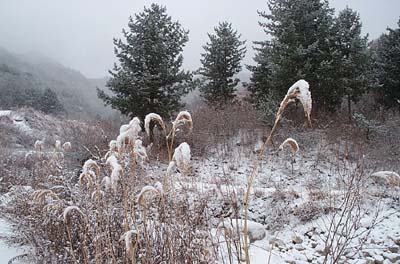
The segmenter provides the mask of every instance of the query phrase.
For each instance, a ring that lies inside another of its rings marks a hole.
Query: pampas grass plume
[[[64,222],[67,222],[68,218],[68,217],[72,211],[75,211],[83,217],[84,217],[84,214],[79,207],[75,206],[69,206],[65,208],[63,212],[63,216]]]
[[[293,154],[297,153],[299,149],[299,145],[298,145],[297,141],[292,138],[288,138],[279,146],[279,150],[283,150],[284,146],[287,145],[288,145],[293,153]]]
[[[151,121],[158,125],[163,129],[165,129],[165,126],[163,121],[160,115],[154,113],[150,113],[146,115],[145,120],[145,130],[147,135],[150,136],[150,123]]]
[[[188,111],[181,111],[177,116],[174,122],[172,122],[173,124],[173,130],[175,130],[181,125],[187,124],[189,129],[192,129],[193,127],[193,123],[191,115]]]

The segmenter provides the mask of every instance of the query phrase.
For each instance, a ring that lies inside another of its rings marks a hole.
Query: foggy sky
[[[172,16],[173,20],[179,20],[184,28],[189,30],[189,40],[184,52],[184,67],[189,70],[196,70],[200,65],[200,55],[203,51],[202,47],[208,39],[207,32],[212,32],[214,27],[218,22],[226,20],[232,23],[234,28],[242,34],[242,38],[247,40],[247,53],[244,63],[253,64],[252,58],[254,54],[252,48],[252,41],[265,39],[266,35],[258,25],[260,18],[257,14],[257,10],[267,10],[267,0],[161,0],[157,1],[137,0],[63,0],[0,0],[0,46],[12,52],[21,53],[36,51],[54,59],[68,67],[78,70],[88,77],[101,77],[108,76],[108,71],[116,60],[113,51],[112,37],[122,37],[121,30],[127,26],[129,16],[142,11],[144,6],[149,6],[153,1],[166,6],[168,14]],[[369,39],[374,39],[384,32],[388,26],[392,28],[396,27],[400,14],[400,0],[330,0],[330,5],[338,11],[348,6],[359,12],[363,23],[363,34],[369,33]]]

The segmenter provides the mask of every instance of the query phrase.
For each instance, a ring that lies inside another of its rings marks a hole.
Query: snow
[[[22,248],[10,247],[4,242],[2,241],[1,236],[6,235],[10,233],[10,229],[8,225],[4,220],[0,219],[0,259],[1,263],[6,263],[12,258],[18,255],[20,255],[24,253],[23,249]],[[0,117],[1,115],[1,111],[0,111]]]
[[[28,123],[26,122],[25,118],[18,113],[14,111],[8,110],[1,110],[0,113],[0,117],[8,117],[12,122],[12,126],[13,126],[18,129],[22,132],[26,134],[31,135],[32,134],[32,130]]]
[[[0,110],[0,117],[5,116],[10,116],[12,111],[10,110]]]

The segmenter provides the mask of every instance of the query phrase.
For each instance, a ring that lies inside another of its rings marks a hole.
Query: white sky
[[[103,77],[108,75],[107,70],[113,67],[114,59],[112,37],[121,37],[121,28],[127,28],[128,16],[142,11],[144,6],[148,6],[155,1],[139,0],[43,0],[0,0],[0,45],[12,52],[21,53],[37,51],[58,61],[68,67],[79,70],[88,77]],[[256,10],[267,10],[267,0],[159,0],[155,2],[166,6],[168,14],[172,16],[174,20],[179,20],[185,29],[190,30],[188,43],[184,52],[184,68],[193,70],[200,66],[200,55],[203,46],[207,40],[207,32],[212,32],[214,27],[220,21],[227,20],[242,34],[242,38],[247,40],[248,51],[244,63],[252,64],[253,51],[251,47],[254,40],[262,40],[267,37],[258,25],[259,19]],[[347,5],[360,13],[364,28],[364,33],[370,33],[370,39],[375,38],[385,31],[386,27],[396,27],[400,14],[400,0],[331,0],[329,4],[337,10],[343,9]]]

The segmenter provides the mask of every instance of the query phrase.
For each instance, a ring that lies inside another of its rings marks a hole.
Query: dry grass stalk
[[[146,185],[148,186],[144,186],[139,194],[138,194],[136,202],[137,202],[137,204],[143,207],[146,207],[146,203],[145,196],[146,193],[153,193],[157,195],[157,196],[161,196],[161,194],[158,189],[152,186]]]
[[[54,199],[55,200],[59,200],[59,199],[58,195],[53,192],[52,190],[44,189],[39,189],[41,190],[37,190],[32,193],[32,197],[33,201],[38,202],[43,202],[46,197],[50,197]]]
[[[294,84],[290,87],[285,97],[281,103],[279,108],[272,128],[269,135],[264,143],[258,156],[254,161],[253,168],[248,180],[245,196],[244,221],[244,232],[245,236],[244,243],[244,247],[246,262],[246,264],[250,264],[249,245],[247,230],[248,210],[250,202],[250,198],[251,188],[253,184],[258,171],[259,165],[264,155],[266,150],[270,144],[273,136],[278,126],[280,120],[284,111],[289,104],[297,99],[299,99],[303,105],[306,116],[308,120],[310,127],[311,125],[311,121],[310,116],[312,107],[311,94],[309,91],[309,84],[303,80],[299,80]]]

